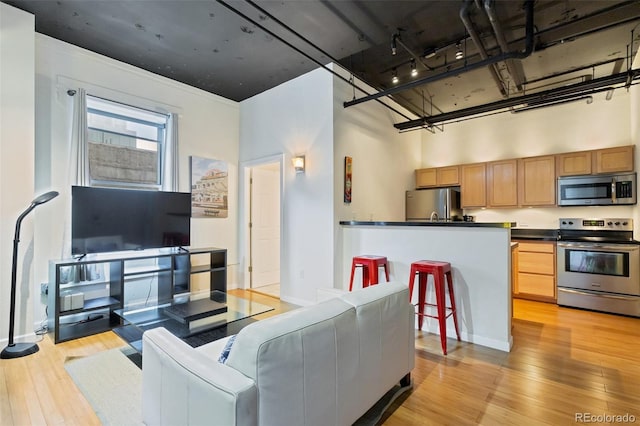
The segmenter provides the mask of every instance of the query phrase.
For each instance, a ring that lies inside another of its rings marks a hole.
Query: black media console
[[[91,254],[75,259],[50,261],[48,295],[48,330],[54,333],[54,342],[58,343],[110,330],[122,324],[122,318],[114,311],[144,311],[150,308],[160,308],[174,319],[186,323],[225,312],[227,308],[225,303],[212,297],[189,301],[191,293],[195,291],[216,294],[226,293],[227,283],[227,249],[213,248],[190,249],[164,248],[139,251]],[[193,288],[194,277],[201,274],[208,274],[208,288],[201,289]]]

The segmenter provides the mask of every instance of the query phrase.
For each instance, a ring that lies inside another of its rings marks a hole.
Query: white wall
[[[637,121],[631,110],[631,100],[638,97],[633,87],[629,92],[623,89],[616,90],[611,101],[605,101],[605,93],[594,95],[593,103],[578,102],[515,114],[506,113],[444,125],[444,132],[430,133],[422,130],[422,167],[439,166],[524,157],[636,144],[639,135],[632,136],[631,130]],[[604,207],[592,206],[591,207],[504,209],[488,209],[466,210],[467,214],[475,215],[477,221],[515,221],[519,227],[543,228],[558,228],[558,217],[635,217],[637,208],[628,206]],[[640,232],[640,221],[635,218],[635,233]],[[636,165],[640,165],[640,150],[636,149]]]
[[[0,2],[0,341],[3,348],[8,337],[12,258],[15,223],[18,217],[29,205],[34,196],[34,89],[34,16]],[[30,214],[22,223],[18,258],[15,330],[16,341],[20,341],[19,336],[33,332],[33,313],[30,307],[39,294],[32,285],[34,264],[38,263],[34,256],[34,248],[33,219],[38,215],[37,211]],[[50,206],[43,206],[39,209],[44,209]]]
[[[32,284],[39,294],[39,283],[47,281],[48,260],[67,256],[62,243],[71,237],[64,223],[70,219],[70,204],[69,155],[70,149],[68,131],[72,99],[66,93],[68,89],[83,87],[91,94],[154,110],[179,113],[179,191],[190,191],[189,157],[193,155],[227,161],[229,165],[229,217],[222,219],[192,219],[192,247],[214,246],[228,248],[229,286],[234,287],[237,282],[237,180],[239,112],[238,103],[196,89],[42,35],[35,34],[36,58],[36,162],[35,179],[38,192],[53,189],[60,192],[61,196],[52,201],[47,217],[36,222],[36,234],[40,237],[36,246],[35,275]],[[35,306],[34,322],[39,322],[44,316],[44,305],[38,302]]]
[[[336,222],[343,220],[366,220],[405,221],[404,203],[406,190],[413,189],[415,185],[414,170],[420,167],[421,145],[421,132],[400,133],[392,125],[407,119],[374,101],[344,109],[343,102],[353,99],[353,90],[349,84],[335,76],[333,85],[334,95],[334,130],[335,196],[336,204],[335,208]],[[345,155],[353,158],[352,181],[352,201],[349,205],[343,202],[344,161]],[[335,70],[348,79],[349,75],[341,68],[336,66]],[[385,98],[387,103],[402,112],[402,108]],[[370,93],[374,93],[373,89],[356,82]],[[365,96],[360,92],[356,91],[356,97]]]
[[[369,221],[373,220],[386,221],[405,221],[405,191],[415,187],[415,169],[420,167],[421,147],[421,137],[420,132],[399,133],[392,124],[407,120],[390,109],[374,101],[344,109],[343,102],[353,99],[353,88],[346,82],[338,77],[333,77],[334,151],[334,223],[336,238],[336,244],[334,248],[335,268],[335,288],[345,288],[342,272],[346,266],[350,267],[351,256],[343,253],[342,240],[344,229],[338,222],[348,220]],[[352,157],[352,203],[344,203],[344,156]],[[384,99],[385,103],[393,106],[395,110],[410,115],[399,106],[388,99]],[[334,70],[347,79],[349,75],[339,66],[333,66]],[[357,84],[369,93],[376,91],[355,80]],[[362,92],[356,91],[356,97],[364,96]],[[387,254],[370,252],[361,254]]]
[[[420,134],[416,132],[400,134],[393,127],[393,123],[401,121],[395,113],[375,102],[362,107],[344,108],[342,103],[352,98],[352,91],[347,83],[323,69],[318,69],[241,103],[240,162],[247,162],[279,154],[285,154],[285,168],[281,287],[281,299],[301,304],[314,303],[317,299],[317,290],[324,288],[343,288],[343,283],[334,281],[343,265],[340,220],[368,220],[372,218],[384,220],[404,220],[404,191],[413,187],[414,171],[420,164]],[[344,156],[353,157],[353,201],[350,205],[343,202]],[[306,154],[307,168],[306,173],[296,175],[290,165],[291,156],[301,153]],[[340,67],[331,67],[349,78]]]
[[[241,102],[240,123],[240,162],[246,162],[281,154],[285,155],[283,210],[281,285],[281,298],[292,303],[307,304],[315,301],[317,288],[333,287],[333,225],[333,182],[334,176],[332,90],[331,74],[323,69],[319,69]],[[291,163],[291,157],[297,154],[306,154],[306,173],[296,174]],[[241,269],[246,270],[246,257],[241,260]],[[242,240],[246,230],[240,229]],[[247,207],[241,204],[240,210]]]

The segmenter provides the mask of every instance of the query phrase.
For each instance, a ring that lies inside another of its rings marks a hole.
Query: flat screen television
[[[129,250],[139,250],[153,248],[190,246],[191,193],[118,189],[76,186],[72,186],[72,203],[71,250],[73,255]]]

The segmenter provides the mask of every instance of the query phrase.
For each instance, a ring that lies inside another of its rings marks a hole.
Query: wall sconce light
[[[296,173],[304,173],[305,171],[305,156],[303,155],[296,155],[292,160],[293,165],[295,169]]]

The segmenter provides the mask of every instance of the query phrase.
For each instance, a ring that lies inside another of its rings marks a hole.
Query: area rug
[[[70,358],[65,363],[65,368],[94,410],[103,425],[125,426],[132,425],[142,425],[141,404],[141,386],[142,374],[140,369],[129,357],[132,351],[129,347],[105,351],[91,356]],[[355,422],[353,426],[373,426],[381,424],[391,413],[391,405],[411,389],[411,385],[403,387],[396,385],[379,400],[371,409]]]
[[[142,425],[141,396],[141,389],[142,371],[127,357],[129,348],[113,349],[89,356],[68,358],[65,362],[65,368],[79,389],[90,404],[103,425],[125,426],[132,425]]]

